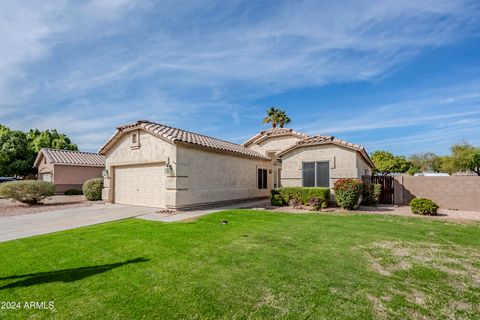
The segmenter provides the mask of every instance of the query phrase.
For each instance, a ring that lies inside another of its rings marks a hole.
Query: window
[[[140,144],[139,131],[137,130],[133,132],[132,131],[131,138],[131,149],[136,149],[140,148]]]
[[[266,169],[258,169],[257,173],[258,185],[258,189],[267,189],[267,177],[268,177]]]
[[[329,180],[330,182],[329,171],[329,161],[319,161],[317,162],[304,162],[302,165],[302,171],[303,187],[329,187],[330,185]]]

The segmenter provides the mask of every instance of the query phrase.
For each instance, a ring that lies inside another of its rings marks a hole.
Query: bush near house
[[[381,192],[381,184],[368,183],[364,183],[363,185],[362,196],[362,204],[365,205],[370,206],[374,206],[378,204]]]
[[[64,195],[81,195],[83,194],[82,190],[74,189],[69,189],[64,192]]]
[[[102,196],[103,182],[103,178],[93,178],[95,179],[90,179],[84,182],[83,187],[83,193],[85,196],[87,200],[92,201],[101,200]]]
[[[363,182],[357,179],[350,178],[346,178],[337,180],[334,185],[335,197],[337,204],[342,208],[347,210],[351,210],[356,209],[359,205],[362,194],[363,188]]]
[[[33,180],[24,180],[22,181],[17,181],[7,182],[0,185],[0,197],[9,198],[30,205],[41,204],[44,199],[54,195],[55,193],[55,188],[54,184],[45,181]]]
[[[416,214],[425,215],[436,215],[439,207],[436,203],[429,199],[423,198],[415,198],[417,199],[413,199],[410,203],[410,206],[412,213]]]
[[[272,196],[271,201],[272,205],[279,206],[288,204],[291,202],[295,202],[300,204],[313,206],[317,210],[328,207],[328,202],[330,198],[330,188],[314,187],[285,187],[281,188],[272,189]]]

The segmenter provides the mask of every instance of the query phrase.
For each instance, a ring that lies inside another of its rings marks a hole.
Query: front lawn
[[[209,215],[195,222],[168,224],[132,219],[4,243],[0,243],[0,302],[21,302],[21,308],[16,310],[0,310],[0,318],[114,319],[215,319],[281,318],[302,319],[341,319],[406,318],[447,319],[456,318],[475,319],[480,313],[480,224],[456,224],[429,220],[388,216],[325,214],[296,215],[246,210],[230,210]],[[47,310],[24,309],[24,302],[43,302]],[[53,309],[47,309],[50,300],[55,304]]]

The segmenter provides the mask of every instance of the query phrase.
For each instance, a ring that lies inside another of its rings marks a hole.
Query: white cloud
[[[125,0],[77,1],[48,0],[40,2],[22,1],[1,2],[0,10],[0,118],[15,127],[56,126],[72,133],[77,140],[84,141],[89,132],[135,118],[165,119],[196,118],[205,129],[212,114],[226,116],[239,124],[238,109],[248,100],[299,87],[339,82],[370,80],[381,78],[424,49],[449,44],[472,35],[479,17],[479,4],[475,1],[428,0],[424,1],[287,1],[283,2],[231,1],[133,1]],[[96,141],[105,139],[103,132]]]

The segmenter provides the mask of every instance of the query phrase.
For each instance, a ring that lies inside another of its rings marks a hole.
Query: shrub
[[[357,208],[360,203],[361,198],[363,189],[363,183],[357,179],[347,178],[337,180],[334,185],[335,197],[337,204],[342,208],[348,210],[352,210]]]
[[[82,190],[74,189],[69,189],[64,192],[64,195],[81,195],[83,194]]]
[[[275,198],[280,198],[282,201],[282,205],[291,203],[297,205],[302,204],[307,205],[311,205],[318,209],[327,207],[330,196],[330,192],[329,188],[313,187],[286,187],[282,188],[272,189],[272,206]],[[281,200],[275,200],[277,203]]]
[[[24,180],[22,181],[16,181],[8,182],[0,184],[0,196],[13,199],[14,201],[18,201],[29,205],[40,204],[44,199],[54,195],[55,193],[55,188],[54,184],[45,181],[35,180]]]
[[[436,203],[429,199],[423,198],[415,198],[417,199],[413,199],[410,203],[410,206],[412,213],[416,214],[427,215],[436,215],[439,207]]]
[[[85,196],[87,200],[92,201],[101,200],[102,196],[103,182],[103,178],[97,178],[93,179],[90,179],[84,182],[83,187],[83,193]]]
[[[378,204],[381,192],[381,184],[364,183],[363,185],[362,196],[362,204],[364,205],[373,206]]]

